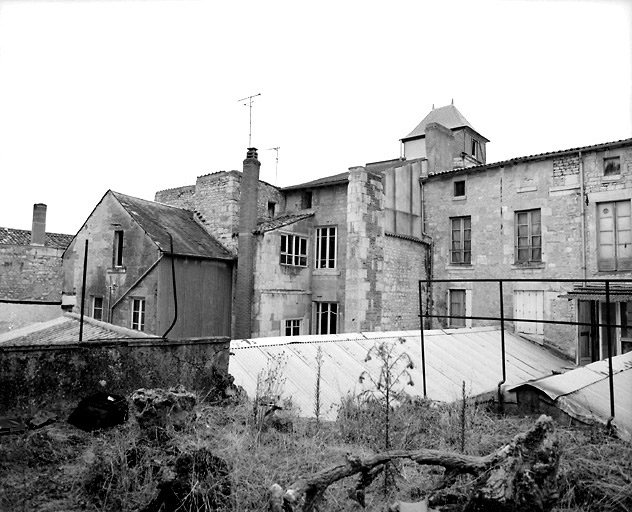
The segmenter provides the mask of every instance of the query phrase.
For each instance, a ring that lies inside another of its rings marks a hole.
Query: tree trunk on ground
[[[285,491],[277,483],[270,487],[270,512],[312,512],[316,510],[328,486],[341,479],[358,474],[361,480],[350,495],[362,504],[364,489],[372,474],[387,462],[398,459],[410,459],[418,464],[443,466],[446,470],[446,478],[453,482],[458,475],[469,474],[476,476],[484,475],[473,484],[465,510],[467,512],[491,511],[496,512],[549,511],[557,498],[556,478],[560,454],[551,417],[541,416],[528,432],[519,434],[507,445],[489,455],[481,457],[450,453],[437,450],[391,451],[364,458],[349,455],[345,464],[297,480]]]

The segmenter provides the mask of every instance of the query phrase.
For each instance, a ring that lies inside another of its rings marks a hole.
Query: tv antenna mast
[[[246,100],[248,100],[248,102],[247,103],[243,103],[244,106],[249,106],[249,140],[248,147],[252,147],[251,139],[252,123],[252,108],[253,98],[254,98],[261,95],[261,93],[259,93],[254,95],[248,96],[237,101],[241,103]]]
[[[280,147],[271,147],[273,148],[268,148],[268,150],[273,150],[276,152],[276,156],[275,175],[275,185],[277,184],[278,178],[278,167],[279,155],[278,157]]]

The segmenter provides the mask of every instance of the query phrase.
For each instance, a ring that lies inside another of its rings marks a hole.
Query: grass
[[[29,433],[0,438],[0,511],[122,511],[143,510],[159,492],[159,484],[173,477],[177,460],[182,454],[204,450],[224,460],[229,470],[224,483],[207,472],[197,471],[189,484],[212,502],[213,489],[220,485],[230,484],[230,498],[212,510],[239,511],[267,511],[267,490],[274,482],[286,487],[298,478],[343,463],[347,454],[368,455],[384,449],[384,426],[379,412],[383,406],[367,397],[344,397],[337,422],[316,424],[314,420],[295,419],[293,433],[281,433],[262,426],[253,415],[253,403],[221,407],[198,403],[186,430],[172,433],[166,442],[159,444],[145,440],[134,419],[122,426],[95,434],[84,433],[62,422]],[[557,429],[563,454],[560,464],[560,496],[557,511],[632,511],[632,445],[609,437],[599,430],[565,426]],[[532,417],[499,417],[470,402],[439,406],[424,400],[404,400],[401,406],[392,410],[390,420],[390,442],[393,449],[435,448],[478,455],[486,454],[507,443],[515,434],[527,430],[536,419]],[[418,501],[441,479],[443,469],[402,463],[394,468],[395,479],[385,496],[381,479],[371,484],[366,495],[367,510],[382,510],[395,499]],[[326,493],[323,511],[360,511],[360,505],[348,498],[348,491],[356,482],[347,481],[331,486]]]

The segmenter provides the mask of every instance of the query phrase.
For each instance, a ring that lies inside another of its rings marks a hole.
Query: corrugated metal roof
[[[467,120],[454,105],[448,105],[434,109],[428,114],[424,118],[408,135],[402,138],[402,142],[413,139],[425,136],[425,131],[427,126],[432,123],[437,123],[451,130],[463,127],[467,127],[474,131],[476,131]],[[482,139],[489,140],[481,135]]]
[[[333,185],[344,183],[348,182],[349,171],[347,171],[342,173],[321,178],[308,182],[300,184],[288,186],[281,189],[285,191],[304,188],[314,188]]]
[[[507,160],[476,166],[457,168],[433,173],[429,173],[428,177],[440,177],[445,175],[460,174],[483,171],[494,168],[530,161],[541,160],[552,157],[561,156],[573,153],[592,151],[599,151],[632,144],[632,138],[625,139],[604,143],[549,152],[519,157]]]
[[[548,396],[562,410],[573,417],[585,422],[591,422],[606,423],[610,417],[609,364],[608,360],[601,360],[562,374],[542,378],[513,387],[511,391],[526,387],[534,388]],[[632,352],[612,358],[615,405],[615,417],[613,422],[623,437],[628,438],[632,437]]]
[[[72,313],[68,313],[49,321],[36,323],[4,333],[0,334],[0,349],[9,346],[63,345],[71,343],[77,343],[79,339],[80,321],[80,316]],[[100,340],[128,338],[155,338],[157,337],[143,332],[129,329],[98,321],[84,316],[83,337],[84,342]]]
[[[0,244],[13,245],[20,245],[27,246],[31,245],[31,231],[11,228],[0,228]],[[73,238],[73,235],[54,233],[47,233],[45,235],[45,246],[48,247],[60,249],[64,249],[69,245]]]
[[[162,252],[170,253],[170,233],[173,238],[173,249],[175,254],[196,257],[223,259],[235,259],[232,255],[199,224],[195,221],[193,212],[188,210],[138,198],[111,191],[113,195],[156,244]]]
[[[316,379],[316,358],[318,347],[322,349],[324,363],[321,369],[321,400],[323,417],[334,419],[342,397],[349,393],[360,393],[364,387],[357,381],[364,370],[377,375],[380,367],[375,360],[365,362],[369,348],[383,341],[394,344],[395,354],[408,353],[416,367],[410,371],[414,386],[406,386],[407,393],[412,396],[423,396],[421,361],[420,331],[353,333],[333,335],[265,338],[250,340],[232,340],[229,372],[235,377],[235,383],[242,386],[251,398],[256,395],[257,376],[281,357],[287,359],[282,372],[285,380],[284,396],[291,396],[303,416],[313,416],[314,390]],[[495,328],[460,329],[424,331],[425,339],[427,397],[436,401],[451,402],[460,398],[462,382],[465,381],[468,395],[475,396],[497,391],[497,386],[502,377],[500,343],[500,331]],[[536,344],[507,332],[505,336],[507,378],[506,387],[549,374],[571,364]]]
[[[310,213],[294,214],[289,214],[276,217],[273,219],[268,219],[264,221],[258,223],[257,228],[254,233],[262,233],[282,227],[299,221],[310,217],[314,216],[314,212],[308,212]]]

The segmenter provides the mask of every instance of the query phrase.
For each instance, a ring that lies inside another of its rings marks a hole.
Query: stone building
[[[421,228],[420,178],[425,159],[406,161],[399,159],[352,168],[340,174],[284,188],[277,188],[259,180],[256,150],[251,149],[244,163],[244,172],[221,172],[199,177],[195,185],[156,192],[155,201],[191,209],[207,229],[238,255],[239,264],[236,281],[234,337],[238,338],[419,328],[417,295],[418,279],[425,277],[428,264],[428,240]]]
[[[108,191],[95,208],[63,254],[64,296],[67,303],[72,303],[77,314],[83,308],[86,315],[95,319],[161,336],[181,337],[230,336],[232,307],[232,277],[234,257],[195,220],[191,211]]]
[[[0,228],[0,332],[11,330],[32,322],[49,320],[61,315],[62,277],[62,253],[72,239],[72,235],[50,233],[46,233],[46,216],[47,208],[45,204],[38,203],[33,206],[32,231],[8,228]]]
[[[469,326],[473,321],[457,317],[467,316],[482,317],[500,317],[500,292],[498,283],[463,281],[469,279],[533,279],[541,282],[503,282],[504,316],[525,320],[507,323],[515,331],[554,348],[583,364],[607,357],[606,328],[596,325],[607,321],[605,283],[582,281],[586,279],[632,279],[632,239],[630,209],[632,194],[632,138],[627,140],[516,158],[502,162],[461,168],[454,167],[427,173],[422,179],[426,231],[433,237],[433,278],[456,281],[433,284],[433,310],[449,317],[433,324],[448,327]],[[632,291],[628,285],[615,283],[610,298],[610,324],[623,326],[612,330],[615,354],[632,350]],[[578,321],[587,325],[579,326],[548,324],[552,320]],[[556,279],[577,280],[573,282],[544,282]]]

